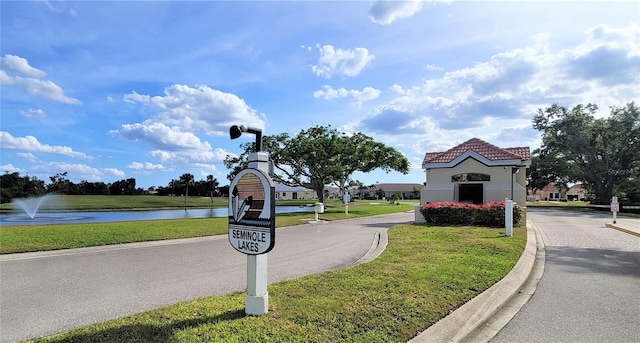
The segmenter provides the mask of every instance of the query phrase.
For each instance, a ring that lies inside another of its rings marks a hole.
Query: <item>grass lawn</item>
[[[374,261],[349,268],[277,283],[269,286],[269,313],[259,317],[245,316],[244,311],[244,293],[235,293],[222,296],[213,296],[173,305],[79,329],[53,337],[33,340],[37,342],[405,342],[504,277],[516,263],[525,245],[526,237],[524,229],[514,229],[514,237],[505,237],[503,229],[468,227],[432,227],[421,225],[398,225],[389,230],[389,244],[385,252]]]
[[[228,232],[227,218],[205,218],[201,219],[181,219],[126,222],[63,224],[20,226],[6,226],[0,227],[0,254],[75,248],[145,241],[197,237],[224,234]],[[378,205],[372,205],[367,202],[357,202],[350,204],[348,216],[344,212],[344,207],[338,202],[328,202],[326,212],[318,216],[322,220],[337,220],[412,210],[413,206],[409,205],[389,205],[385,203]],[[311,219],[315,216],[311,213],[295,213],[277,214],[276,219],[276,227],[282,227],[306,223],[303,219]],[[139,206],[139,202],[134,203],[128,202],[135,206]],[[128,196],[133,199],[139,196]]]

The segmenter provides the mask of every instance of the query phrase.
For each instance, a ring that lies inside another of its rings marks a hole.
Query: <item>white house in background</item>
[[[276,200],[306,200],[317,199],[317,196],[314,190],[302,187],[293,187],[289,186],[279,183],[275,183],[275,196]]]
[[[380,189],[384,194],[384,198],[389,199],[393,194],[397,194],[402,199],[418,199],[420,196],[420,191],[425,185],[418,183],[378,183],[369,187],[356,190],[358,197],[362,199],[377,199],[379,191]]]
[[[513,200],[522,207],[526,205],[526,169],[531,165],[530,147],[500,148],[477,138],[473,138],[444,152],[432,152],[426,153],[422,166],[426,173],[426,182],[420,193],[421,203],[446,201],[476,203],[478,204],[496,201],[502,201],[510,197],[513,189]],[[416,220],[422,218],[416,210]]]

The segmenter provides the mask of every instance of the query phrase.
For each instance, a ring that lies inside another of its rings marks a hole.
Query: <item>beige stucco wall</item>
[[[468,158],[452,168],[442,168],[428,169],[426,172],[426,185],[421,191],[421,203],[447,201],[456,201],[455,187],[457,183],[451,182],[451,176],[462,173],[481,173],[491,175],[491,182],[468,182],[471,183],[484,183],[484,202],[503,201],[510,196],[511,190],[511,166],[488,166],[483,164],[472,158]],[[520,206],[525,206],[526,196],[526,167],[520,167],[520,171],[514,175],[514,199]]]

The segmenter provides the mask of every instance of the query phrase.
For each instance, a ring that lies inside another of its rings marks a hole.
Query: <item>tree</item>
[[[6,172],[0,178],[0,202],[2,203],[11,202],[12,199],[17,198],[22,198],[45,195],[46,191],[44,181],[40,180],[36,177],[32,177],[26,176],[22,177],[16,172],[12,173]]]
[[[285,133],[273,136],[263,136],[263,150],[270,153],[270,158],[274,166],[273,180],[289,186],[301,186],[315,191],[320,202],[324,202],[325,193],[324,186],[335,183],[344,188],[352,174],[358,171],[369,172],[380,167],[386,171],[395,170],[406,174],[409,169],[409,161],[399,152],[360,133],[349,136],[331,127],[316,126],[299,132],[294,138]],[[233,169],[229,176],[230,181],[242,169],[246,167],[249,152],[255,150],[255,143],[246,143],[240,146],[246,150],[238,157],[227,156],[224,163],[228,168]]]
[[[556,165],[551,173],[555,178],[564,179],[576,182],[581,181],[593,192],[597,202],[608,203],[615,192],[635,191],[640,187],[638,176],[640,172],[640,112],[633,102],[623,107],[612,107],[610,116],[606,118],[594,118],[598,108],[595,104],[577,105],[572,110],[555,104],[545,109],[539,109],[533,120],[533,127],[542,133],[542,145],[540,153],[546,163],[552,160]]]
[[[527,170],[527,189],[534,194],[539,190],[552,183],[559,189],[568,189],[568,184],[575,180],[569,175],[574,174],[568,169],[574,165],[567,163],[565,158],[559,154],[551,155],[547,152],[543,152],[539,149],[535,149],[532,153],[530,166]]]
[[[410,164],[407,158],[395,149],[384,144],[376,141],[371,137],[359,132],[349,136],[342,136],[341,149],[339,156],[338,154],[339,163],[342,168],[342,173],[338,177],[336,185],[343,190],[353,174],[358,171],[366,173],[379,168],[389,172],[393,169],[404,174],[408,173]]]
[[[214,193],[216,193],[218,190],[219,183],[216,178],[213,177],[213,175],[207,175],[207,182],[211,203],[213,203]]]
[[[181,175],[179,180],[181,184],[183,184],[185,188],[185,205],[186,207],[189,188],[193,183],[194,181],[194,175],[189,173],[184,173],[186,174]]]
[[[61,173],[57,173],[56,175],[49,177],[51,183],[47,186],[47,190],[49,193],[70,194],[77,194],[78,192],[77,185],[72,182],[67,178],[68,172],[64,171],[66,172]]]

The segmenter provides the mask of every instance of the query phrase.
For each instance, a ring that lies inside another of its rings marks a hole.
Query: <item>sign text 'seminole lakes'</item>
[[[261,245],[265,244],[269,245],[269,239],[270,233],[264,231],[252,229],[238,228],[232,228],[231,231],[231,235],[232,241],[236,244],[235,248],[240,251],[245,251],[250,252],[257,253],[261,250],[260,247]]]

